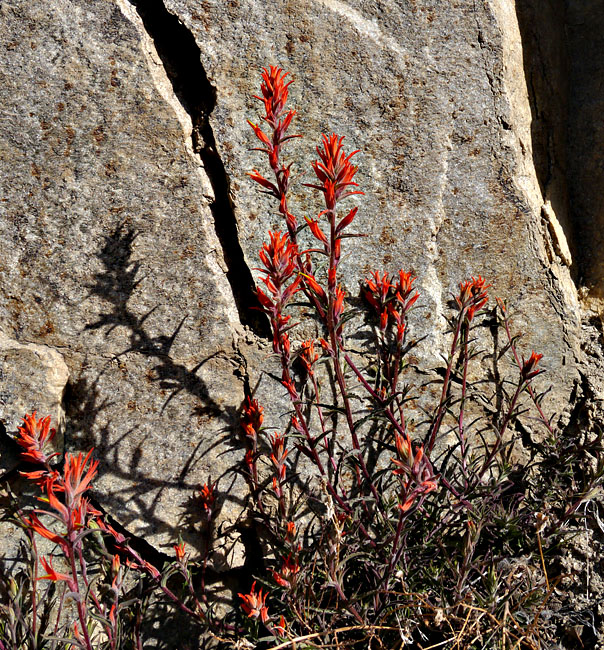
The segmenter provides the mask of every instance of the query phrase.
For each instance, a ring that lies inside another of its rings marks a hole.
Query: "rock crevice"
[[[191,121],[191,138],[193,150],[200,160],[212,187],[212,195],[209,199],[216,235],[220,243],[227,268],[226,275],[232,291],[240,322],[262,338],[270,338],[270,326],[264,314],[258,310],[259,305],[254,292],[255,285],[238,239],[238,228],[230,194],[230,182],[219,153],[209,118],[216,105],[216,90],[210,82],[201,62],[199,48],[192,34],[177,16],[168,11],[161,0],[124,0],[130,2],[138,14],[162,62],[175,95]]]

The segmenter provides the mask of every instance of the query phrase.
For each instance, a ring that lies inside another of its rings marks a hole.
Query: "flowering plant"
[[[201,558],[194,558],[179,538],[171,558],[148,552],[105,515],[89,494],[99,468],[91,453],[66,454],[62,462],[47,448],[55,434],[48,418],[26,415],[15,439],[29,468],[21,474],[38,488],[37,508],[15,511],[13,520],[25,529],[32,547],[30,573],[16,578],[0,574],[0,650],[59,648],[143,649],[151,601],[188,618],[202,637],[231,648],[258,642],[274,648],[438,648],[540,648],[545,640],[558,638],[557,618],[542,615],[563,575],[553,574],[555,548],[564,541],[564,528],[591,497],[604,472],[604,464],[583,473],[584,483],[576,487],[585,450],[545,415],[535,380],[541,373],[541,354],[521,355],[504,302],[488,307],[490,285],[479,275],[461,282],[451,302],[450,345],[440,375],[429,382],[436,401],[419,412],[417,396],[426,388],[409,370],[405,360],[413,345],[409,315],[421,300],[412,269],[374,270],[360,283],[360,300],[373,339],[364,351],[350,347],[346,323],[360,315],[341,274],[342,251],[356,235],[351,230],[360,206],[342,207],[363,194],[356,181],[355,151],[346,152],[343,135],[323,134],[311,169],[316,179],[306,184],[322,202],[316,216],[299,219],[290,209],[289,195],[294,177],[291,163],[283,162],[284,146],[299,135],[288,134],[296,113],[286,106],[291,82],[282,68],[270,67],[261,73],[262,126],[250,123],[273,176],[254,170],[249,177],[276,202],[284,228],[270,233],[260,252],[258,306],[270,320],[273,352],[280,367],[280,383],[291,405],[289,425],[279,432],[265,425],[264,409],[254,394],[247,396],[241,410],[241,439],[246,447],[241,468],[250,486],[248,518],[263,554],[256,561],[257,575],[239,574],[229,612],[220,612],[207,583],[219,485],[209,480],[196,495],[207,548]],[[473,371],[482,353],[477,346],[477,331],[484,326],[502,329],[504,345],[488,353],[495,370],[488,376]],[[520,462],[514,455],[529,409],[540,432],[531,460]],[[296,337],[297,319],[312,313],[315,337]],[[39,537],[53,545],[52,555],[38,549]],[[600,436],[589,451],[600,459]]]
[[[414,344],[409,335],[409,315],[420,297],[411,270],[374,271],[362,281],[360,291],[374,335],[372,354],[361,353],[348,345],[345,323],[356,314],[341,277],[340,264],[344,244],[348,244],[359,206],[343,207],[345,201],[363,194],[356,181],[355,151],[346,152],[343,135],[322,135],[312,167],[316,180],[304,185],[317,192],[323,204],[316,217],[299,218],[291,212],[289,196],[294,178],[291,163],[284,162],[284,144],[300,135],[287,135],[296,112],[286,107],[291,81],[282,69],[273,66],[262,71],[263,127],[249,122],[268,159],[272,179],[255,170],[249,175],[277,204],[285,229],[271,233],[261,252],[259,303],[271,322],[274,352],[281,365],[281,383],[291,403],[292,414],[288,430],[276,434],[263,431],[258,416],[246,457],[257,520],[273,551],[274,564],[264,582],[262,622],[269,633],[282,639],[346,646],[391,647],[431,640],[434,648],[443,645],[450,634],[459,646],[467,639],[488,635],[487,648],[506,638],[516,647],[539,648],[538,613],[527,627],[518,622],[528,599],[544,604],[551,592],[540,534],[535,535],[535,516],[543,506],[536,489],[530,498],[521,496],[510,474],[533,475],[539,463],[513,464],[520,417],[531,405],[551,449],[561,444],[552,422],[542,411],[542,396],[532,387],[543,355],[532,352],[527,360],[520,356],[504,302],[487,312],[489,284],[480,275],[460,283],[450,324],[451,342],[436,404],[418,423],[413,391],[408,387],[405,357]],[[503,328],[507,344],[492,354],[498,366],[497,376],[470,380],[472,361],[482,354],[475,346],[477,328],[486,326]],[[538,554],[541,577],[520,584],[500,566],[519,527],[524,530],[521,547]],[[295,341],[295,329],[301,303],[313,312],[318,334],[314,340]],[[295,458],[309,458],[320,482],[304,485],[304,497],[294,487],[298,477]],[[512,379],[500,379],[499,368],[508,353],[512,360]],[[263,409],[250,397],[244,408],[244,423]],[[498,395],[496,412],[483,406]],[[242,596],[247,612],[251,595]]]

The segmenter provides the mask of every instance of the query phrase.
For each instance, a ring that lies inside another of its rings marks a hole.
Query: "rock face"
[[[62,452],[62,437],[59,430],[64,418],[63,407],[63,397],[69,376],[69,371],[61,355],[58,351],[43,345],[24,344],[9,339],[0,333],[0,415],[7,433],[14,435],[21,424],[21,419],[25,413],[31,413],[36,410],[41,414],[50,415],[53,422],[59,429],[53,440],[54,451]],[[18,460],[17,449],[5,445],[0,450],[0,472],[4,473],[14,468]]]
[[[190,522],[191,495],[200,483],[218,478],[224,518],[236,518],[245,494],[245,483],[236,470],[242,455],[236,423],[245,391],[260,384],[260,394],[271,397],[281,392],[262,374],[269,352],[266,321],[254,310],[252,270],[267,229],[281,227],[267,198],[258,194],[244,173],[260,165],[246,118],[257,121],[259,69],[271,63],[292,71],[291,98],[299,113],[295,129],[309,138],[291,143],[288,150],[300,183],[311,179],[309,163],[320,132],[344,134],[349,150],[360,149],[358,179],[364,191],[356,229],[368,236],[351,244],[343,262],[345,286],[352,295],[370,269],[411,269],[418,277],[424,308],[415,312],[415,336],[426,337],[419,353],[424,367],[437,368],[445,339],[447,302],[460,281],[480,274],[493,284],[492,294],[509,300],[526,349],[543,353],[554,389],[549,398],[560,414],[569,407],[569,396],[578,377],[580,313],[569,266],[573,261],[569,220],[543,190],[535,167],[531,126],[531,101],[524,76],[521,29],[510,2],[383,2],[210,0],[30,2],[7,0],[1,4],[0,227],[0,329],[9,339],[59,350],[71,377],[63,399],[66,443],[71,450],[95,446],[102,470],[95,485],[99,502],[124,526],[162,549],[182,534],[192,547],[200,542]],[[299,215],[315,213],[320,207],[300,188],[292,198]]]

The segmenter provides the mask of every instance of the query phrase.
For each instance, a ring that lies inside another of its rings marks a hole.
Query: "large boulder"
[[[578,376],[580,312],[569,266],[573,264],[568,221],[540,185],[532,153],[531,106],[524,73],[521,33],[515,12],[508,2],[376,2],[325,0],[309,3],[269,0],[109,2],[7,0],[1,4],[0,229],[0,329],[10,339],[60,350],[71,375],[63,401],[68,449],[95,448],[102,467],[95,485],[98,500],[120,523],[162,549],[182,535],[196,546],[191,496],[202,482],[217,478],[223,518],[234,520],[241,507],[246,485],[236,470],[242,456],[237,421],[246,389],[256,390],[276,415],[282,408],[282,389],[262,372],[269,359],[266,321],[253,309],[253,269],[267,229],[283,229],[270,202],[244,174],[262,163],[246,118],[257,121],[259,73],[263,66],[280,65],[292,74],[291,101],[298,111],[294,130],[307,136],[287,146],[299,182],[311,180],[310,162],[321,132],[342,134],[349,150],[360,149],[358,179],[365,193],[355,228],[367,236],[348,243],[342,265],[344,285],[353,296],[369,270],[414,270],[424,305],[414,313],[414,336],[423,340],[416,363],[430,370],[442,365],[448,303],[459,282],[480,274],[492,284],[491,293],[509,300],[515,312],[515,327],[527,335],[522,349],[542,352],[553,386],[549,404],[563,414]],[[299,216],[317,213],[319,204],[298,186],[291,201]]]

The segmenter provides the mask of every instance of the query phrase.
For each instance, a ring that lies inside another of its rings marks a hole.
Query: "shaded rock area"
[[[563,425],[571,419],[577,396],[602,397],[582,389],[581,313],[574,281],[589,275],[582,265],[600,250],[596,216],[584,234],[573,228],[575,214],[593,207],[569,207],[568,166],[582,179],[581,152],[567,145],[564,116],[583,106],[574,129],[583,129],[598,106],[583,107],[587,72],[569,96],[566,49],[539,50],[529,27],[534,8],[528,2],[405,2],[249,0],[133,0],[29,2],[12,0],[1,2],[0,89],[0,290],[1,416],[12,424],[25,408],[65,416],[65,448],[85,451],[93,445],[101,465],[94,498],[127,530],[165,552],[181,535],[193,549],[202,550],[193,495],[203,482],[217,479],[225,545],[214,558],[219,568],[242,566],[246,558],[234,524],[242,509],[247,489],[239,469],[242,453],[237,422],[245,394],[254,391],[275,419],[286,410],[281,388],[264,371],[271,362],[266,318],[254,309],[253,272],[267,229],[282,229],[270,200],[258,193],[244,173],[260,165],[246,118],[257,121],[259,72],[264,65],[280,65],[292,73],[291,100],[299,114],[294,130],[308,136],[287,146],[299,183],[311,181],[310,161],[321,132],[343,134],[348,150],[360,149],[358,181],[365,192],[356,225],[365,236],[351,244],[343,260],[344,286],[355,297],[361,280],[370,270],[411,270],[417,275],[423,306],[412,315],[418,366],[432,370],[442,366],[448,303],[459,282],[480,274],[492,284],[491,294],[508,299],[517,330],[526,333],[522,349],[542,352],[553,387],[546,400]],[[291,201],[300,218],[321,209],[298,184]],[[553,3],[544,14],[558,38],[566,44],[566,32]],[[580,50],[579,19],[573,19],[569,48]],[[602,161],[594,144],[589,164],[598,169]],[[20,371],[28,355],[35,358],[26,375]],[[480,343],[494,346],[486,327]],[[580,257],[587,236],[593,252]],[[24,384],[5,384],[17,374]]]

